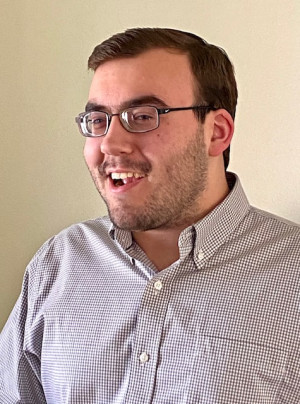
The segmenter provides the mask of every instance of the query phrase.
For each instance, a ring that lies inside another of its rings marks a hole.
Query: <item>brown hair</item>
[[[203,39],[194,34],[173,29],[161,28],[133,28],[121,33],[116,34],[96,46],[88,61],[88,67],[95,71],[99,66],[107,61],[118,58],[132,57],[140,54],[147,50],[158,48],[167,48],[187,54],[196,83],[196,103],[205,103],[216,108],[224,108],[229,112],[234,120],[238,93],[234,73],[234,69],[225,51],[221,48],[208,43]],[[229,163],[230,146],[223,153],[225,170]],[[199,109],[196,113],[199,119],[204,122],[207,111]]]

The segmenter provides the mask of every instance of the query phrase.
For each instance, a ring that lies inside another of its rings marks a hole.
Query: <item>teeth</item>
[[[138,178],[144,177],[144,175],[136,173],[129,172],[127,173],[120,173],[114,172],[110,174],[112,179],[122,179],[129,178],[133,177]]]

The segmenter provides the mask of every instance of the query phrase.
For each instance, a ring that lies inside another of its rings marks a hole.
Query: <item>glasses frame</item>
[[[75,120],[78,125],[81,134],[85,137],[89,137],[96,138],[101,137],[106,135],[109,129],[111,122],[113,116],[119,116],[119,120],[122,125],[128,132],[133,133],[145,133],[149,132],[158,128],[160,124],[160,116],[172,112],[190,110],[217,110],[217,108],[213,106],[209,105],[202,105],[186,107],[180,107],[168,108],[170,107],[162,108],[158,108],[152,105],[139,105],[141,106],[130,107],[123,110],[118,113],[110,114],[104,111],[97,111],[97,110],[85,112],[80,113],[75,119]],[[150,107],[156,110],[157,114],[157,124],[154,128],[143,130],[131,130],[129,126],[125,126],[125,124],[122,119],[122,114],[123,114],[132,109],[138,108],[139,107]],[[85,116],[93,112],[100,112],[106,115],[106,127],[104,133],[100,135],[96,135],[91,133],[86,130]]]

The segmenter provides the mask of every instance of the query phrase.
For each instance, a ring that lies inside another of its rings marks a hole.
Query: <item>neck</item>
[[[133,237],[138,244],[143,250],[151,261],[159,271],[168,267],[174,262],[179,259],[179,254],[178,241],[180,234],[183,229],[180,228],[176,229],[170,229],[157,229],[140,232],[133,232]]]
[[[216,182],[202,194],[201,199],[198,204],[198,209],[194,210],[194,214],[191,215],[187,214],[186,220],[182,220],[179,225],[178,221],[173,227],[161,228],[145,231],[137,231],[133,232],[133,237],[137,243],[139,245],[159,271],[166,268],[179,259],[179,251],[178,242],[180,234],[184,229],[197,222],[200,220],[215,208],[218,204],[222,202],[229,193],[229,190],[225,176],[219,178],[217,182]],[[213,190],[217,190],[217,194],[209,191]]]

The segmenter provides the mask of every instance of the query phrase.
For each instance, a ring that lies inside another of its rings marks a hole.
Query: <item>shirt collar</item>
[[[182,258],[190,253],[194,247],[194,261],[197,266],[202,266],[205,261],[220,247],[243,219],[249,210],[250,206],[239,179],[237,175],[229,172],[226,173],[228,186],[231,190],[227,197],[211,212],[198,222],[182,231],[179,240],[180,257]],[[126,230],[119,229],[112,224],[109,233],[110,237],[118,243],[126,251],[132,246],[133,240],[131,232]]]
[[[194,260],[197,266],[202,266],[205,261],[214,254],[217,249],[223,244],[234,231],[247,214],[250,208],[250,205],[242,187],[241,183],[237,175],[229,172],[226,174],[228,184],[231,190],[227,197],[212,211],[206,216],[194,225],[194,229],[196,234],[195,238],[194,255]]]
[[[133,242],[132,233],[129,231],[121,229],[117,227],[113,224],[112,223],[109,232],[110,237],[114,240],[126,251],[130,248]]]

